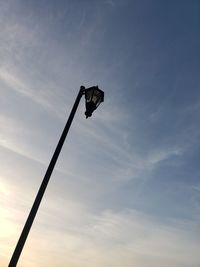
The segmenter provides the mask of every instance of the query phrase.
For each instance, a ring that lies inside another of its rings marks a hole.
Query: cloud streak
[[[59,230],[60,224],[55,224],[44,229],[43,234],[46,237],[42,244],[42,249],[44,254],[48,253],[55,248],[59,251],[57,262],[60,266],[64,266],[63,262],[69,262],[72,267],[80,265],[84,263],[88,266],[120,266],[125,263],[128,266],[142,266],[146,267],[161,266],[165,267],[170,265],[174,267],[191,266],[198,266],[198,247],[199,239],[195,237],[195,232],[188,232],[187,226],[184,228],[177,224],[171,225],[162,225],[155,221],[151,218],[139,212],[132,210],[125,210],[117,213],[110,210],[104,210],[101,214],[93,215],[91,214],[82,221],[81,227],[76,223],[72,226],[71,231],[65,228],[65,236],[62,235],[62,231]],[[50,246],[47,246],[47,236],[49,236],[49,242]],[[36,236],[33,241],[33,246],[36,241],[38,237]],[[52,242],[59,239],[58,243]],[[33,254],[37,251],[33,248]],[[50,230],[51,235],[47,235]],[[193,236],[189,238],[189,233]],[[79,257],[75,257],[78,253]],[[58,227],[55,229],[55,225]]]

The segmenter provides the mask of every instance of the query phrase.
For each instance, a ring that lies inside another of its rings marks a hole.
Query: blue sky
[[[51,179],[20,259],[18,267],[68,266],[73,267],[168,267],[199,267],[200,223],[200,173],[199,169],[200,149],[199,145],[200,129],[199,118],[200,106],[199,79],[200,55],[200,1],[126,0],[87,0],[63,1],[3,0],[0,4],[0,93],[0,157],[1,161],[0,176],[0,263],[1,267],[7,266],[27,216],[79,89],[81,85],[87,86],[98,85],[105,93],[105,101],[88,121],[84,117],[84,98],[82,100]]]

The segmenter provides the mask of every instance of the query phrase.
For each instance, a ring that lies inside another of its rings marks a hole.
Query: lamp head
[[[86,118],[91,117],[93,112],[100,104],[100,103],[104,101],[104,92],[97,87],[99,86],[92,86],[94,87],[90,87],[84,90],[86,103],[86,110],[85,112]]]

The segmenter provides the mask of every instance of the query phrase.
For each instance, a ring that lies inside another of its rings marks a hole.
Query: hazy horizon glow
[[[87,86],[98,85],[105,93],[105,101],[90,119],[85,120],[84,98],[81,102],[25,246],[18,267],[123,267],[199,267],[200,223],[200,185],[199,172],[200,146],[199,142],[200,134],[199,114],[200,110],[200,80],[199,76],[200,48],[200,1],[116,0],[63,1],[3,0],[0,4],[0,59],[0,157],[1,161],[0,176],[0,267],[7,266],[49,162],[75,99],[81,85]]]

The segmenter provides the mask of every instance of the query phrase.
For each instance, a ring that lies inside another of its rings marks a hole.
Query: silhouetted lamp
[[[72,122],[80,101],[82,96],[85,95],[86,105],[86,110],[85,112],[86,118],[91,117],[94,110],[98,107],[100,103],[104,101],[104,92],[97,87],[99,86],[95,86],[87,88],[81,85],[79,92],[75,101],[68,119],[54,152],[42,182],[35,199],[27,219],[14,251],[9,264],[8,267],[16,267],[18,261],[23,248],[27,238],[33,222],[39,207],[44,194],[51,176],[59,155]]]
[[[92,86],[94,87],[90,87],[86,89],[85,90],[85,94],[86,106],[86,110],[85,112],[86,118],[91,117],[93,112],[100,104],[100,103],[104,101],[104,92],[97,87],[99,86]]]

